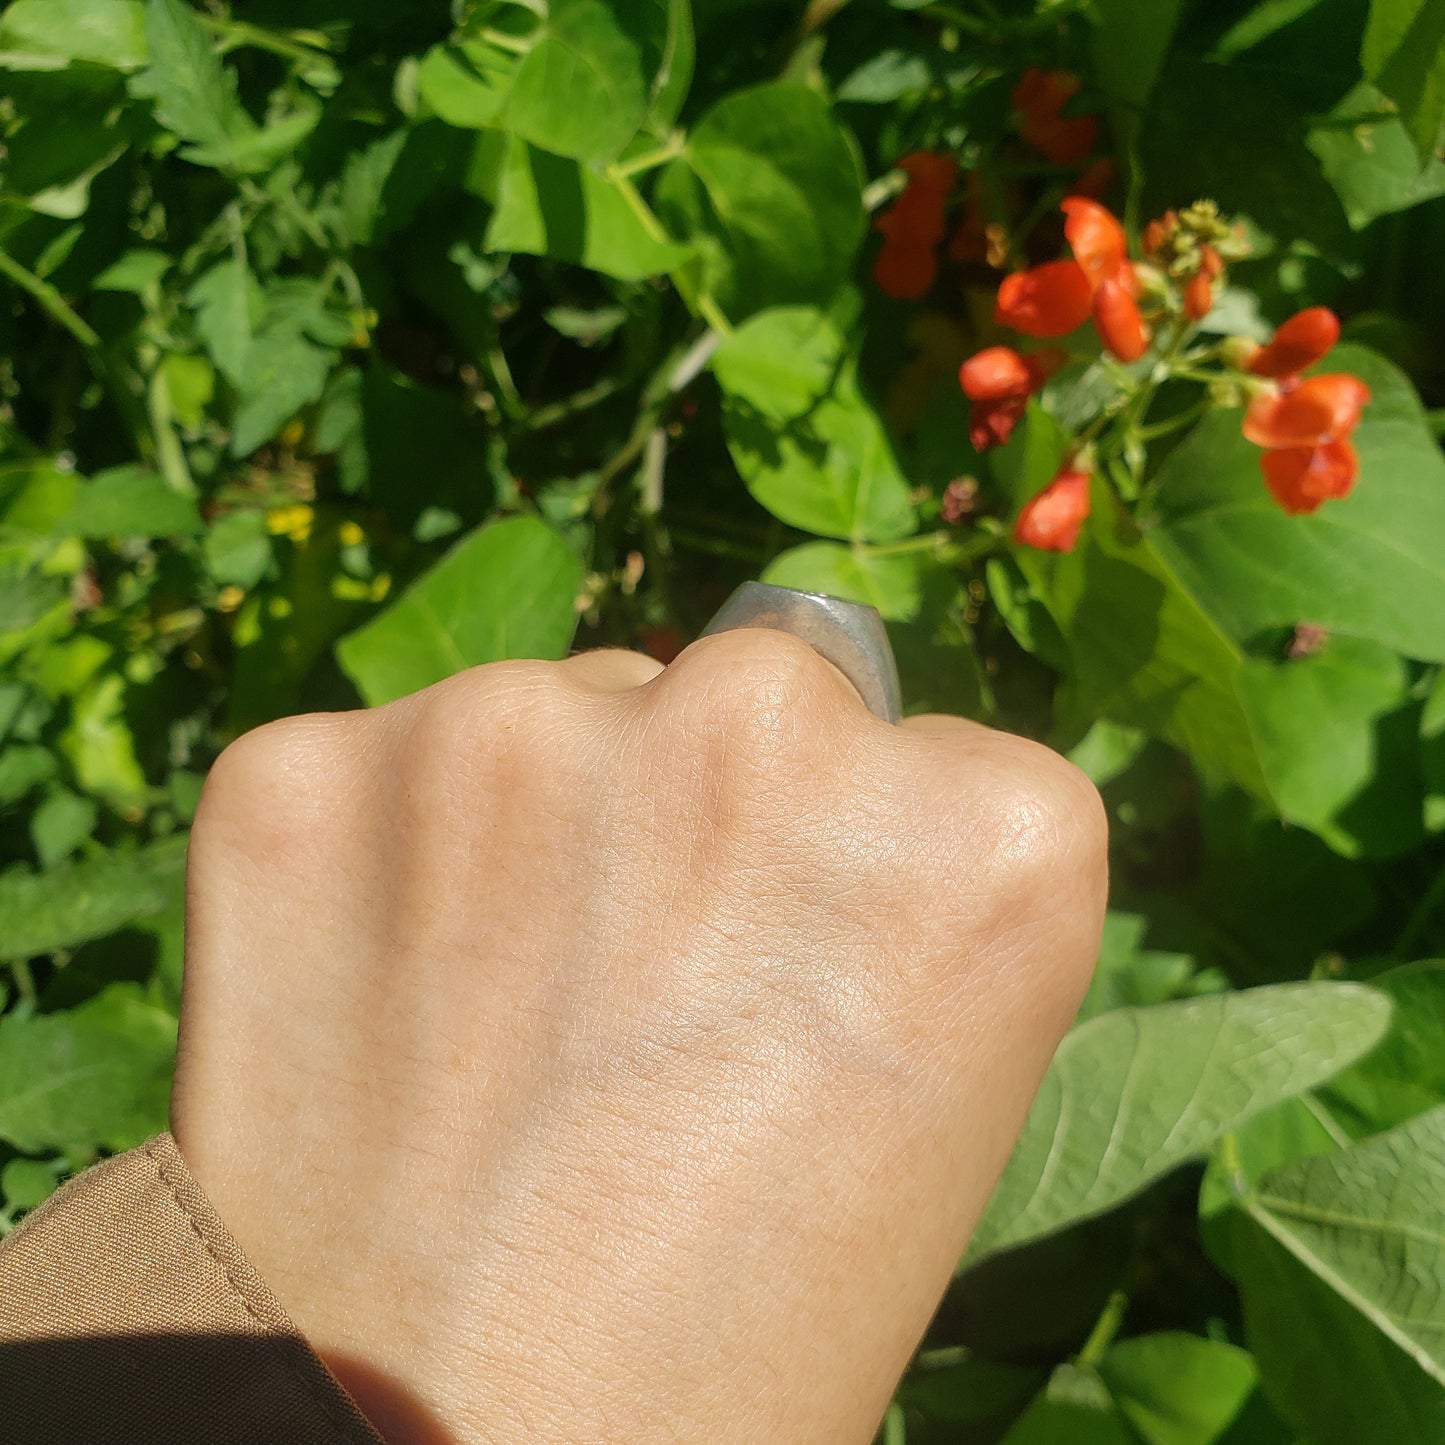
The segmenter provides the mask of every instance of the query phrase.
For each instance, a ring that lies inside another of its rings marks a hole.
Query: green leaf
[[[0,15],[0,66],[18,69],[43,69],[80,61],[123,71],[135,70],[146,62],[147,54],[144,13],[140,0],[14,0]]]
[[[1226,62],[1260,44],[1321,5],[1326,0],[1263,0],[1230,27],[1214,46],[1210,58],[1215,61]]]
[[[1003,1439],[1002,1445],[1136,1445],[1135,1438],[1117,1409],[1106,1387],[1093,1370],[1067,1362],[1054,1371],[1045,1390],[1032,1402]]]
[[[1445,458],[1430,433],[1412,386],[1395,367],[1363,347],[1345,345],[1330,354],[1326,367],[1360,376],[1374,393],[1355,437],[1361,460],[1360,479],[1349,498],[1327,503],[1313,516],[1288,517],[1262,486],[1257,450],[1240,435],[1237,411],[1211,413],[1170,455],[1159,472],[1159,524],[1150,530],[1150,542],[1192,595],[1200,600],[1229,637],[1242,643],[1269,629],[1309,622],[1349,636],[1369,639],[1414,658],[1445,661]]]
[[[931,560],[919,553],[879,553],[862,546],[848,547],[828,542],[806,543],[775,558],[762,573],[762,582],[840,597],[875,607],[886,622],[906,622],[916,617],[923,602],[923,575]]]
[[[274,437],[303,407],[319,399],[325,388],[333,360],[333,351],[315,344],[291,325],[280,324],[258,333],[247,349],[238,388],[240,397],[233,421],[230,449],[234,456],[245,456]]]
[[[711,364],[724,393],[724,420],[730,453],[751,493],[769,510],[788,524],[819,534],[859,541],[886,542],[909,535],[917,524],[908,488],[881,422],[859,390],[854,361],[833,321],[821,312],[802,307],[774,309],[753,318],[719,346]]]
[[[121,292],[139,296],[157,284],[170,268],[171,259],[165,252],[149,248],[140,248],[127,251],[95,277],[91,284],[92,290]]]
[[[1193,958],[1189,954],[1145,949],[1143,944],[1148,925],[1144,916],[1110,910],[1105,919],[1100,951],[1093,977],[1078,1016],[1079,1023],[1119,1008],[1152,1006],[1194,994],[1220,991],[1223,985],[1217,974],[1200,974]]]
[[[132,537],[177,537],[197,535],[204,528],[194,500],[171,489],[160,476],[139,466],[121,466],[97,474],[91,481],[79,483],[69,513],[56,524],[55,535],[91,538]]]
[[[1075,705],[1083,715],[1141,728],[1186,750],[1206,768],[1229,775],[1257,797],[1268,794],[1236,685],[1240,664],[1240,652],[1160,556],[1154,529],[1142,536],[1105,487],[1096,480],[1092,515],[1075,552],[1052,560],[1039,553],[1021,552],[1018,559],[1051,613],[1068,649],[1067,677]]]
[[[233,383],[240,385],[244,379],[246,359],[252,342],[254,319],[261,306],[259,290],[242,260],[232,259],[218,264],[200,276],[187,293],[187,300],[194,309],[197,333],[218,370]]]
[[[122,810],[133,808],[145,801],[148,787],[136,754],[135,739],[124,713],[126,681],[122,674],[107,671],[74,698],[70,724],[60,736],[59,745],[70,764],[82,790]]]
[[[8,1210],[28,1210],[43,1202],[55,1189],[63,1164],[61,1160],[47,1161],[14,1158],[0,1170],[0,1193]]]
[[[129,1149],[165,1128],[176,1030],[175,1017],[145,999],[138,985],[117,983],[73,1010],[35,1016],[12,1013],[0,1019],[0,1138],[29,1153],[52,1149]]]
[[[551,0],[544,34],[522,59],[512,83],[507,109],[507,125],[518,135],[545,150],[584,161],[599,162],[614,159],[645,124],[653,97],[653,79],[667,45],[669,10],[666,0]]]
[[[1393,856],[1419,843],[1424,837],[1417,734],[1419,706],[1410,700],[1410,677],[1406,665],[1394,652],[1373,642],[1339,636],[1315,654],[1277,663],[1254,657],[1243,662],[1237,682],[1269,790],[1282,819],[1310,828],[1344,856]]]
[[[484,44],[435,45],[423,58],[417,70],[417,83],[419,95],[433,114],[450,125],[466,129],[485,129],[497,122],[505,104],[517,58],[509,52]]]
[[[1389,113],[1392,104],[1375,86],[1363,81],[1309,131],[1308,145],[1342,203],[1351,226],[1360,230],[1382,215],[1391,214],[1445,194],[1445,161],[1430,156],[1423,165],[1403,121]]]
[[[390,701],[444,679],[470,666],[510,658],[557,658],[566,654],[576,625],[575,599],[581,586],[581,565],[559,537],[541,522],[529,517],[516,517],[480,529],[468,535],[381,614],[337,643],[337,657],[369,706]]]
[[[536,149],[516,137],[500,137],[504,155],[494,196],[494,210],[483,242],[488,251],[545,255],[625,280],[634,280],[672,270],[688,256],[685,248],[658,240],[650,233],[614,182],[577,162]]]
[[[220,516],[207,532],[203,548],[206,568],[213,581],[219,585],[235,585],[249,591],[264,577],[273,560],[273,549],[264,514],[255,509],[236,509]]]
[[[17,864],[0,872],[0,961],[24,959],[76,946],[156,913],[169,902],[183,881],[186,839],[177,836],[138,848],[102,852],[37,873]]]
[[[1395,1007],[1390,1030],[1374,1049],[1322,1088],[1321,1097],[1333,1115],[1357,1135],[1373,1133],[1399,1125],[1445,1102],[1445,961],[1417,962],[1376,976],[1370,984],[1391,999]]]
[[[406,128],[399,128],[349,155],[340,179],[340,207],[345,233],[354,245],[366,245],[377,239],[386,217],[387,194],[398,164],[404,153],[410,133]]]
[[[1355,1445],[1364,1440],[1388,1440],[1393,1445],[1434,1445],[1445,1425],[1445,1230],[1439,1205],[1445,1194],[1445,1108],[1438,1108],[1394,1130],[1341,1151],[1303,1158],[1272,1171],[1241,1199],[1230,1253],[1243,1299],[1247,1335],[1272,1399],[1294,1428],[1321,1445]]]
[[[1141,110],[1156,84],[1183,9],[1185,0],[1154,0],[1142,5],[1130,0],[1095,0],[1091,10],[1095,23],[1091,49],[1100,84],[1111,97],[1128,109]]]
[[[129,82],[133,95],[153,100],[156,121],[204,154],[222,153],[254,132],[255,126],[237,99],[235,72],[222,65],[211,37],[186,0],[148,0],[145,22],[150,64]]]
[[[701,258],[693,269],[693,285],[714,296],[734,320],[766,306],[805,302],[826,303],[849,274],[864,231],[860,168],[852,143],[820,95],[793,82],[775,82],[732,93],[703,115],[690,134],[684,155],[664,172],[655,194],[659,212],[675,234],[697,245]]]
[[[0,749],[0,808],[11,805],[54,776],[58,765],[50,749],[37,744],[15,743]]]
[[[1164,1332],[1125,1340],[1112,1345],[1098,1365],[1098,1373],[1113,1397],[1117,1408],[1148,1445],[1213,1445],[1234,1420],[1255,1388],[1258,1370],[1248,1353],[1230,1344],[1181,1332]]]
[[[84,798],[64,787],[55,787],[31,815],[30,826],[31,838],[43,870],[52,868],[69,856],[92,835],[97,820],[98,808],[92,799]]]
[[[1436,157],[1445,127],[1445,8],[1435,0],[1371,0],[1369,21],[1362,46],[1361,62],[1366,75],[1397,104],[1423,165]]]
[[[1020,1138],[969,1249],[966,1264],[1114,1208],[1178,1165],[1207,1152],[1216,1140],[1274,1103],[1308,1089],[1351,1062],[1382,1037],[1389,1020],[1389,1001],[1358,985],[1314,983],[1282,985],[1106,1013],[1068,1034],[1052,1062]]]

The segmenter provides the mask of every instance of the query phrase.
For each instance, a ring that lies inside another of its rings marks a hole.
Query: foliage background
[[[275,715],[385,700],[479,661],[614,642],[670,655],[747,575],[867,599],[889,620],[911,708],[948,708],[1052,741],[1102,784],[1114,824],[1115,899],[1098,974],[987,1218],[883,1429],[887,1440],[1172,1445],[1445,1441],[1445,965],[1445,634],[1445,462],[1440,455],[1445,299],[1445,5],[1439,0],[767,0],[419,1],[13,0],[0,14],[0,977],[0,1227],[8,1227],[68,1172],[163,1127],[179,985],[184,837],[207,765],[228,738]],[[1130,461],[1158,501],[1139,526],[1104,494],[1075,552],[1056,558],[1010,546],[1005,522],[1051,475],[1108,376],[1084,363],[1059,376],[1000,453],[973,454],[956,365],[986,341],[997,268],[960,262],[918,303],[891,302],[871,284],[868,212],[888,203],[905,150],[944,150],[977,175],[1005,265],[1026,259],[1074,177],[1019,145],[1008,97],[1030,64],[1079,74],[1079,109],[1099,114],[1129,223],[1207,195],[1245,220],[1253,247],[1204,329],[1256,337],[1303,304],[1331,304],[1347,321],[1336,365],[1370,382],[1356,494],[1302,519],[1272,505],[1226,398],[1181,438],[1134,437]],[[974,510],[945,521],[949,481],[978,481]],[[1300,624],[1325,630],[1324,647],[1290,647]]]

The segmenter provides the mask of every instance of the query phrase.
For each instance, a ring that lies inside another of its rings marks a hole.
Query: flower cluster
[[[1313,512],[1326,500],[1346,497],[1358,476],[1359,460],[1351,438],[1371,394],[1365,383],[1348,373],[1324,373],[1302,378],[1300,372],[1324,358],[1339,336],[1339,320],[1325,307],[1315,307],[1301,312],[1284,323],[1265,346],[1255,348],[1243,357],[1245,367],[1253,376],[1269,379],[1267,388],[1257,392],[1246,411],[1242,429],[1246,438],[1262,448],[1261,465],[1267,489],[1284,510],[1292,515]]]
[[[885,238],[874,262],[874,277],[881,290],[896,299],[917,300],[930,290],[938,276],[938,248],[944,234],[946,202],[957,180],[957,165],[950,156],[919,150],[901,158],[897,165],[909,179],[891,206],[877,217],[873,228]]]
[[[1093,198],[1075,195],[1063,200],[1064,233],[1071,255],[1012,273],[998,287],[994,320],[1027,337],[1049,340],[1071,336],[1091,322],[1105,356],[1129,364],[1143,360],[1159,342],[1149,369],[1113,372],[1119,392],[1080,433],[1056,478],[1024,506],[1012,532],[1015,540],[1040,549],[1070,551],[1090,510],[1091,476],[1104,459],[1125,500],[1138,497],[1143,441],[1190,425],[1206,402],[1146,427],[1145,419],[1161,383],[1176,379],[1205,383],[1214,399],[1247,398],[1242,434],[1260,447],[1263,478],[1272,497],[1291,515],[1311,512],[1327,500],[1349,494],[1360,468],[1351,438],[1371,393],[1362,381],[1345,373],[1302,375],[1325,357],[1339,337],[1339,320],[1325,307],[1308,308],[1284,323],[1264,346],[1233,337],[1219,341],[1200,336],[1197,324],[1213,310],[1215,289],[1231,262],[1248,254],[1242,237],[1209,201],[1166,213],[1144,228],[1141,260],[1131,259],[1124,230],[1117,218]],[[1026,412],[1029,402],[1070,357],[1056,346],[1027,351],[993,344],[967,359],[959,370],[960,385],[971,403],[969,440],[979,452],[1005,444]],[[1078,360],[1093,359],[1093,348],[1080,348]]]

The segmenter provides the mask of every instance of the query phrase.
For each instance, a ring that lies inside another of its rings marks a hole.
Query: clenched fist
[[[409,1395],[452,1441],[867,1442],[953,1269],[1088,979],[1105,905],[1105,827],[1097,795],[1079,772],[1042,747],[950,718],[880,723],[833,668],[791,635],[744,629],[698,641],[667,669],[628,652],[591,652],[562,663],[493,663],[375,711],[293,718],[258,730],[228,748],[209,777],[191,844],[187,972],[172,1126],[185,1157],[219,1214],[313,1344],[393,1440],[422,1436],[393,1406]]]

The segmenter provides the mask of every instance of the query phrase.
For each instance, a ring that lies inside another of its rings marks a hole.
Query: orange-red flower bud
[[[1293,515],[1313,512],[1326,500],[1341,498],[1349,494],[1358,475],[1359,461],[1354,446],[1346,439],[1337,439],[1311,447],[1296,447],[1266,451],[1261,455],[1260,462],[1266,484],[1271,494],[1284,510]]]
[[[1218,250],[1213,246],[1206,243],[1200,246],[1200,271],[1211,281],[1217,279],[1223,275],[1225,268],[1225,262]]]
[[[1323,358],[1339,339],[1340,324],[1337,316],[1329,308],[1318,306],[1301,311],[1282,324],[1268,343],[1254,354],[1248,363],[1248,369],[1256,375],[1279,378],[1296,375]]]
[[[1077,76],[1061,71],[1047,71],[1032,66],[1021,77],[1011,96],[1020,134],[1052,163],[1061,166],[1080,165],[1094,148],[1098,137],[1098,121],[1093,115],[1063,116],[1062,110],[1081,88]]]
[[[1158,256],[1179,224],[1178,213],[1171,208],[1161,216],[1147,223],[1142,234],[1142,248],[1145,255],[1152,259]]]
[[[1105,348],[1123,362],[1138,361],[1148,349],[1151,337],[1149,329],[1143,319],[1137,302],[1123,279],[1111,278],[1102,282],[1094,294],[1092,304],[1093,319]]]
[[[1213,292],[1211,279],[1204,270],[1200,270],[1185,284],[1183,300],[1184,315],[1191,321],[1199,321],[1209,313],[1213,304]]]
[[[1090,285],[1082,268],[1075,261],[1055,261],[1007,276],[1000,286],[994,316],[998,323],[1028,335],[1044,338],[1064,336],[1076,329],[1089,318],[1091,303]]]
[[[1026,503],[1015,524],[1012,534],[1015,541],[1037,548],[1068,553],[1076,544],[1080,529],[1090,510],[1090,473],[1066,466],[1047,487]]]
[[[1363,407],[1370,399],[1370,389],[1358,378],[1344,372],[1316,375],[1294,385],[1256,397],[1246,411],[1242,432],[1252,443],[1269,449],[1313,447],[1348,436],[1358,424]]]
[[[874,278],[880,289],[893,298],[903,300],[916,300],[926,294],[937,278],[938,262],[931,244],[888,238],[874,260]]]

